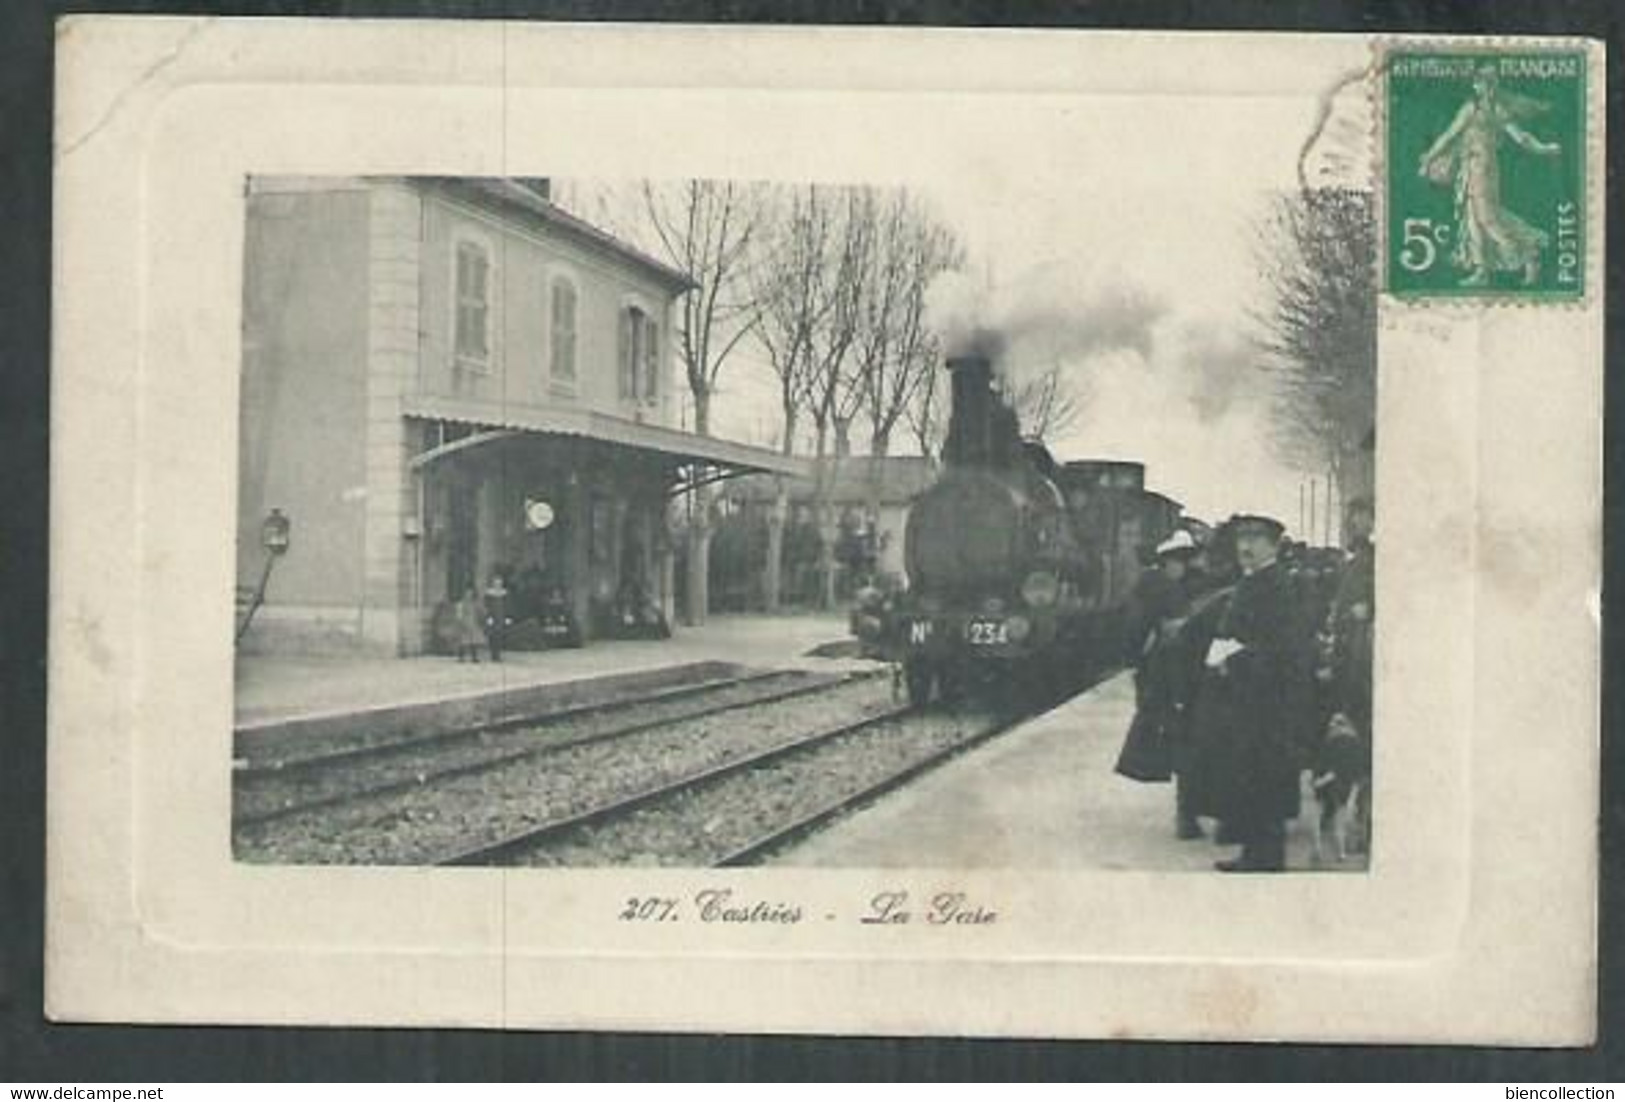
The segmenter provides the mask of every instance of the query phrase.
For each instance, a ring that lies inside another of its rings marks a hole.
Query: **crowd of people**
[[[1187,841],[1207,837],[1206,819],[1217,842],[1241,846],[1238,854],[1215,862],[1222,872],[1265,872],[1285,869],[1285,824],[1300,815],[1303,773],[1308,770],[1317,804],[1347,801],[1353,850],[1369,842],[1374,594],[1374,505],[1362,497],[1346,506],[1345,548],[1312,548],[1285,539],[1281,522],[1258,514],[1234,516],[1202,543],[1182,529],[1157,548],[1156,563],[1143,575],[1131,605],[1130,645],[1136,680],[1136,713],[1118,762],[1118,772],[1140,781],[1174,781],[1176,834]]]

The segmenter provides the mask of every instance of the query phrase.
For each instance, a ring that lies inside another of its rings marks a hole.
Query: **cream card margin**
[[[243,177],[246,173],[633,174],[884,178],[950,157],[931,108],[993,103],[1015,120],[1072,95],[1284,95],[1282,73],[1344,55],[1357,40],[1291,36],[547,27],[490,24],[76,18],[60,25],[53,388],[48,1010],[70,1020],[376,1023],[712,1030],[1578,1043],[1590,1038],[1594,1019],[1602,296],[1582,310],[1383,310],[1378,457],[1382,526],[1377,767],[1383,823],[1370,877],[1240,878],[1138,874],[785,872],[504,874],[498,871],[265,869],[233,866],[227,845],[232,551]],[[902,881],[922,890],[951,883],[997,901],[1008,920],[976,937],[838,927],[662,933],[616,927],[613,908],[627,894],[686,892],[711,883],[853,915],[871,891]],[[1594,136],[1592,195],[1602,195],[1600,132]],[[1594,95],[1603,87],[1601,48],[1590,49]]]

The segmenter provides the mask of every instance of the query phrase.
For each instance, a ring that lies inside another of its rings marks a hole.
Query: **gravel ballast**
[[[422,865],[475,846],[489,844],[527,828],[564,818],[801,738],[810,733],[878,714],[894,707],[886,680],[871,678],[838,683],[814,693],[713,715],[678,718],[652,729],[607,740],[580,742],[402,792],[302,812],[270,822],[245,825],[234,832],[235,852],[241,860],[269,863]]]

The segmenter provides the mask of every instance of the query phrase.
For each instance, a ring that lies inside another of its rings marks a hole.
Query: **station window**
[[[477,241],[464,239],[458,241],[456,247],[454,341],[455,358],[461,364],[483,367],[489,365],[491,353],[491,254],[489,248]]]
[[[639,306],[630,306],[624,310],[621,317],[619,366],[620,394],[623,399],[641,399],[652,402],[658,396],[659,382],[659,330],[656,320]]]
[[[659,329],[654,317],[646,316],[642,319],[644,334],[641,351],[643,355],[644,381],[642,396],[647,402],[652,402],[656,399],[659,389]]]
[[[576,362],[577,292],[573,283],[563,277],[554,280],[551,290],[550,365],[551,376],[556,381],[573,383],[577,376]]]

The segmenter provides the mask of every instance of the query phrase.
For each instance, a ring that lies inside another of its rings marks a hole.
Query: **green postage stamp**
[[[1586,292],[1587,221],[1586,170],[1586,53],[1581,49],[1465,49],[1397,47],[1385,54],[1386,291],[1403,298],[1495,298],[1503,300],[1557,301],[1582,299]]]

